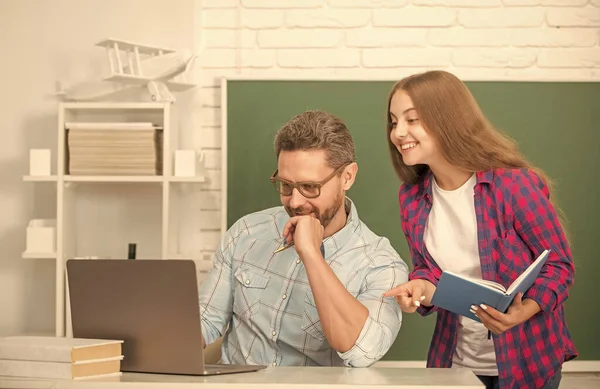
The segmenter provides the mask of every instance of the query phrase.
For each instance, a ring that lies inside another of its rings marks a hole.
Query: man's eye
[[[303,184],[302,186],[302,190],[306,193],[310,193],[310,194],[318,192],[319,187],[317,186],[319,185],[309,184]]]

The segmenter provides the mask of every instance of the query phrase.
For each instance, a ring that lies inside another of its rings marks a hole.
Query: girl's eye
[[[410,118],[407,120],[409,124],[411,124],[415,123],[420,119],[416,118]]]
[[[391,127],[392,129],[396,128],[397,124],[396,122],[392,122],[391,125]]]

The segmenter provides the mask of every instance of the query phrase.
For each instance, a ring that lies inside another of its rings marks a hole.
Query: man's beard
[[[344,195],[340,192],[331,206],[325,209],[322,214],[317,207],[311,206],[295,208],[285,207],[286,211],[290,217],[306,215],[313,214],[315,218],[319,220],[321,225],[325,228],[329,225],[341,207],[344,201]]]

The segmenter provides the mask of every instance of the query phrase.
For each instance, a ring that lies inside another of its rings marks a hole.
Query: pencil
[[[290,244],[289,244],[282,246],[274,251],[273,254],[275,254],[284,250],[293,246],[294,244],[292,243]]]

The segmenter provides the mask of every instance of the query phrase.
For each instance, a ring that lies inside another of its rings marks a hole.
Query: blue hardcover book
[[[471,305],[485,304],[492,307],[501,312],[505,313],[518,293],[527,291],[533,284],[546,260],[550,250],[545,250],[538,257],[506,290],[501,284],[491,281],[471,278],[458,275],[449,271],[444,271],[441,276],[431,302],[433,305],[480,322],[479,318],[470,311]]]

